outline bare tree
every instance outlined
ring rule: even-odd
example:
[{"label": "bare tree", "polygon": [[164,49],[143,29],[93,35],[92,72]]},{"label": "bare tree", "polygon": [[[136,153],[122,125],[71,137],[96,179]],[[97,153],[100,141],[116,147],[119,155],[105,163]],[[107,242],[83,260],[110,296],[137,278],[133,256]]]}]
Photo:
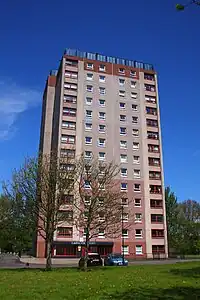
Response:
[{"label": "bare tree", "polygon": [[82,232],[85,238],[84,267],[83,265],[85,271],[87,269],[88,253],[90,239],[97,238],[100,236],[109,237],[113,238],[120,234],[121,236],[122,228],[121,222],[122,214],[122,206],[121,202],[122,194],[120,190],[119,181],[116,177],[119,172],[119,167],[112,162],[107,164],[102,163],[95,159],[86,160],[82,157],[77,161],[76,168],[76,172],[77,176],[75,185],[74,200],[74,220],[80,232]]},{"label": "bare tree", "polygon": [[15,197],[16,192],[23,197],[24,201],[28,200],[32,200],[34,204],[32,213],[36,223],[35,224],[37,235],[39,235],[45,240],[46,250],[46,269],[50,271],[52,264],[53,236],[58,224],[63,222],[68,221],[69,217],[68,213],[62,209],[64,197],[70,193],[73,189],[74,181],[74,165],[69,158],[58,158],[57,154],[52,153],[49,155],[41,155],[37,158],[27,158],[19,170],[15,170],[14,172],[12,181],[9,186],[4,187],[4,189],[9,196]]}]

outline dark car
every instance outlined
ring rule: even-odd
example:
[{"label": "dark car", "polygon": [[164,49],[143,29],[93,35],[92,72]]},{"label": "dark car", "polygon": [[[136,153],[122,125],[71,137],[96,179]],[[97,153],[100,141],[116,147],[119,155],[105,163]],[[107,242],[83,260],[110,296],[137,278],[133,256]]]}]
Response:
[{"label": "dark car", "polygon": [[[103,262],[99,254],[97,253],[88,253],[88,258],[87,265],[88,267],[95,266],[102,266],[103,264]],[[81,269],[84,265],[84,257],[81,257],[80,261],[79,259],[79,266]]]},{"label": "dark car", "polygon": [[107,255],[105,259],[104,260],[104,265],[107,266],[128,266],[128,260],[124,258],[123,260],[123,256],[120,254],[114,254],[116,253]]}]

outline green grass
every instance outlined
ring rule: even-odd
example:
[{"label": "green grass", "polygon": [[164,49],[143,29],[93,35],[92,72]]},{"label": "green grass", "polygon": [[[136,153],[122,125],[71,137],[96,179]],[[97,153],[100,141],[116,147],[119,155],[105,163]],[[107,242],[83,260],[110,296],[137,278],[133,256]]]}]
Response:
[{"label": "green grass", "polygon": [[0,270],[0,299],[5,300],[30,300],[46,299],[51,300],[92,299],[97,300],[116,299],[121,300],[154,299],[200,299],[200,262],[191,262],[189,263],[182,263],[171,265],[150,265],[123,267],[114,267],[98,269],[94,269],[86,273],[73,269],[58,269],[51,272],[47,272],[40,270]]}]

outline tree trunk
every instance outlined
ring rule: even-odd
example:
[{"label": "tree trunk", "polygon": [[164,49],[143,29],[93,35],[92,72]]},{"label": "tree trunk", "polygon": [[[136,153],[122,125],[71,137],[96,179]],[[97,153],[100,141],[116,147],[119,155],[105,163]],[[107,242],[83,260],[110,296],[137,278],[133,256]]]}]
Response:
[{"label": "tree trunk", "polygon": [[46,252],[46,270],[49,271],[52,269],[52,245],[50,241],[47,241],[46,246],[47,247]]},{"label": "tree trunk", "polygon": [[90,236],[86,235],[86,243],[85,247],[84,260],[84,268],[83,266],[84,271],[87,271],[88,255],[89,247],[89,237]]}]

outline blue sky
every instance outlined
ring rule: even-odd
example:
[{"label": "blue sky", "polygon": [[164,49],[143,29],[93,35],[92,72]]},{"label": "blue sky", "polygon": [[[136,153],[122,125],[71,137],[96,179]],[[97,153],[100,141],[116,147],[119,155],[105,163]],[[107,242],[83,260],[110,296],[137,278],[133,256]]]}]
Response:
[{"label": "blue sky", "polygon": [[83,1],[45,0],[41,1],[10,0],[1,2],[0,17],[0,116],[0,180],[9,179],[12,169],[19,166],[26,155],[35,155],[38,149],[41,111],[41,97],[48,71],[57,67],[65,47],[91,51],[148,62],[154,64],[159,76],[160,101],[163,141],[165,177],[165,184],[170,185],[180,200],[190,198],[200,201],[199,183],[200,179],[200,90],[200,61],[199,57],[200,49],[199,31],[200,21],[200,7],[190,7],[183,12],[177,12],[175,8],[176,0],[138,0],[108,1],[102,0],[98,2],[90,0]]}]

